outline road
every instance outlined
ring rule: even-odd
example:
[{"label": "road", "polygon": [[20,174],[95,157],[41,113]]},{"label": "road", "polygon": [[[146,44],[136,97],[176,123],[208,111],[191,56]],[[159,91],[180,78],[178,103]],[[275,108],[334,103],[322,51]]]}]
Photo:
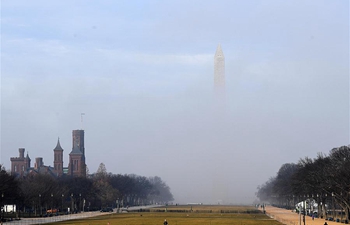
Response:
[{"label": "road", "polygon": [[[85,212],[76,214],[72,214],[59,216],[48,217],[38,218],[21,218],[21,220],[18,220],[4,223],[4,225],[24,225],[43,224],[47,224],[55,222],[70,220],[81,219],[91,217],[95,217],[97,216],[109,214],[116,213],[116,209],[114,209],[114,212],[101,212],[97,211],[91,212]],[[137,206],[127,208],[130,210],[136,210],[149,208],[158,207],[161,205],[150,205],[148,206]],[[126,208],[123,208],[122,211],[126,213]]]}]

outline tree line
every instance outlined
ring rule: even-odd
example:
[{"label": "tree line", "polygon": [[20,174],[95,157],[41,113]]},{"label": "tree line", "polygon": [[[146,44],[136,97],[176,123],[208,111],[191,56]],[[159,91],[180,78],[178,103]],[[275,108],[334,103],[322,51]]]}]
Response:
[{"label": "tree line", "polygon": [[69,176],[53,177],[49,175],[42,174],[28,175],[24,177],[16,177],[7,172],[4,167],[0,164],[0,183],[1,205],[17,205],[17,210],[29,212],[28,211],[39,215],[46,214],[47,210],[54,209],[60,212],[67,212],[69,207],[69,212],[98,210],[105,207],[123,207],[139,205],[158,204],[166,204],[170,201],[173,201],[173,196],[168,185],[159,176],[151,177],[145,177],[132,174],[127,175],[107,173],[105,166],[101,163],[96,173],[90,175],[86,177],[75,177]]},{"label": "tree line", "polygon": [[261,201],[270,203],[279,206],[289,208],[295,208],[295,204],[299,202],[312,199],[318,204],[318,215],[325,218],[331,213],[332,217],[335,218],[335,214],[341,212],[341,216],[345,212],[345,217],[349,222],[350,218],[350,146],[342,146],[331,150],[328,154],[318,153],[317,157],[313,159],[308,157],[300,159],[298,163],[287,163],[282,165],[276,175],[258,187],[256,195]]}]

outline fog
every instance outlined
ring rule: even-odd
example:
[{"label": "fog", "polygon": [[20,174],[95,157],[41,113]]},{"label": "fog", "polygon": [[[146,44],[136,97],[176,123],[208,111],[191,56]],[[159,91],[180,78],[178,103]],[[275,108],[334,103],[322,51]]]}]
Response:
[{"label": "fog", "polygon": [[[43,157],[45,165],[53,165],[53,152],[59,136],[64,153],[64,166],[68,166],[68,155],[72,148],[72,130],[84,128],[86,163],[90,172],[95,173],[100,163],[105,163],[108,172],[119,174],[135,174],[145,176],[160,176],[170,187],[177,204],[190,202],[249,204],[254,201],[257,187],[276,174],[282,164],[292,162],[297,163],[300,158],[316,156],[318,152],[328,153],[332,148],[349,144],[349,3],[345,1],[122,1],[30,1],[1,1],[1,140],[0,163],[10,170],[10,157],[18,157],[18,148],[25,148],[33,162],[36,157]],[[226,83],[225,96],[214,96],[214,53],[220,42],[225,56]]]}]

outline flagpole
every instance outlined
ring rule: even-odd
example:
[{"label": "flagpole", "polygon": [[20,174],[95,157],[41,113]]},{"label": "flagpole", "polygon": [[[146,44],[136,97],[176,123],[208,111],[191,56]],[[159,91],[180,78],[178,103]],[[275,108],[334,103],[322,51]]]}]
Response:
[{"label": "flagpole", "polygon": [[83,115],[85,115],[85,113],[81,113],[81,130],[83,130]]}]

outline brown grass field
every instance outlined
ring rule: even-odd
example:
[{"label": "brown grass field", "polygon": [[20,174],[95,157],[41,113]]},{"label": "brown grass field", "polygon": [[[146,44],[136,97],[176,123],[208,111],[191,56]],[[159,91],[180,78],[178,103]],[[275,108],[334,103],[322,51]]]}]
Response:
[{"label": "brown grass field", "polygon": [[87,218],[82,220],[75,220],[59,222],[52,224],[75,224],[98,225],[163,225],[164,219],[167,219],[169,225],[246,225],[280,225],[281,223],[270,218],[251,206],[217,206],[197,205],[191,206],[185,205],[187,206],[174,206],[154,208],[148,212],[114,213],[91,218]]}]

